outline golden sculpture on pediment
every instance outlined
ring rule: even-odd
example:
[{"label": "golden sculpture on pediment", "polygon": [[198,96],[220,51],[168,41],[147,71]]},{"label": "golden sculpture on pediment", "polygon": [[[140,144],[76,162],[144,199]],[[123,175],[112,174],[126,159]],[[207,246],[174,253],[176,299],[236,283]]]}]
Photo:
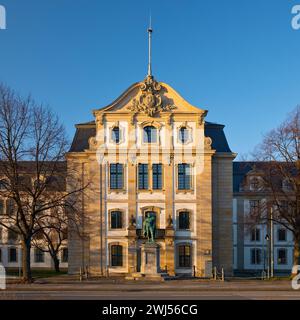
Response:
[{"label": "golden sculpture on pediment", "polygon": [[132,100],[132,104],[127,108],[131,111],[135,112],[135,113],[139,112],[143,112],[149,116],[152,117],[157,113],[161,111],[170,111],[176,107],[173,105],[163,105],[162,98],[160,93],[161,89],[161,85],[152,77],[154,76],[148,76],[142,83],[140,89],[142,94],[137,98]]}]

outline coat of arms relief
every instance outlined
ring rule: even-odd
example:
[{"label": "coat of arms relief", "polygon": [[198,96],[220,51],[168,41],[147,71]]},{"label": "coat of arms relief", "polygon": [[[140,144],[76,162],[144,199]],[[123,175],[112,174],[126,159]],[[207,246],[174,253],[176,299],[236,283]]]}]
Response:
[{"label": "coat of arms relief", "polygon": [[127,108],[131,111],[136,113],[143,112],[152,118],[158,112],[170,111],[176,108],[174,105],[165,103],[163,102],[161,92],[161,86],[152,76],[148,76],[142,83],[140,89],[141,93],[139,97],[135,99],[133,99],[132,104]]}]

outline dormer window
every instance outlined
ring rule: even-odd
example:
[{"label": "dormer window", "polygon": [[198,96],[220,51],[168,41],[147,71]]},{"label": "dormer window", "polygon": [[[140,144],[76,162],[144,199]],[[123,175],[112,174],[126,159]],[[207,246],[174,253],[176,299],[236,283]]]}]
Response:
[{"label": "dormer window", "polygon": [[183,144],[187,143],[189,140],[189,131],[187,127],[184,126],[179,129],[179,141]]},{"label": "dormer window", "polygon": [[289,180],[291,179],[284,179],[282,182],[282,187],[284,191],[291,191],[293,190],[293,186],[291,181]]},{"label": "dormer window", "polygon": [[111,132],[111,138],[113,142],[117,144],[120,143],[120,129],[117,125],[115,128],[114,126]]},{"label": "dormer window", "polygon": [[157,143],[157,128],[151,125],[152,126],[145,126],[143,129],[143,142],[146,143]]},{"label": "dormer window", "polygon": [[250,180],[250,190],[258,190],[260,186],[260,182],[259,178],[256,177],[252,177]]}]

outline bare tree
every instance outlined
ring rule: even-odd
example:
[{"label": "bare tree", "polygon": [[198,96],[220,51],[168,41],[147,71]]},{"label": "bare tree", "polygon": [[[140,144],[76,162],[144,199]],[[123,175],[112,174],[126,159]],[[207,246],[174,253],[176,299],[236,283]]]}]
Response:
[{"label": "bare tree", "polygon": [[279,127],[269,132],[258,147],[255,153],[255,158],[259,161],[257,170],[262,181],[263,188],[262,191],[268,200],[261,206],[260,210],[256,210],[252,214],[253,221],[257,222],[261,219],[274,222],[283,226],[292,232],[294,240],[294,248],[293,261],[294,265],[300,265],[300,170],[300,106],[298,106]]},{"label": "bare tree", "polygon": [[40,232],[36,233],[32,240],[33,246],[43,252],[49,253],[53,261],[54,267],[56,272],[60,272],[60,265],[59,254],[66,243],[68,236],[68,223],[67,216],[63,212],[59,212],[59,208],[54,208],[54,213],[51,213],[51,218],[48,219],[52,221],[44,221],[44,219],[38,219],[38,223],[40,227]]},{"label": "bare tree", "polygon": [[[82,237],[81,231],[82,211],[77,209],[79,205],[79,200],[72,204],[71,200],[75,197],[68,197],[64,202],[64,207],[56,207],[52,209],[50,215],[47,219],[41,218],[36,219],[39,226],[39,232],[34,235],[32,242],[33,246],[43,252],[49,253],[53,261],[54,268],[57,273],[60,272],[60,262],[59,255],[67,244],[68,236],[68,227],[70,222],[72,222],[73,228],[73,232],[76,232],[79,237]],[[68,214],[68,212],[72,212],[72,214]]]},{"label": "bare tree", "polygon": [[[68,144],[64,128],[57,116],[52,113],[49,108],[36,104],[31,97],[25,99],[21,97],[8,87],[0,84],[0,178],[1,182],[0,195],[7,199],[9,209],[6,215],[0,218],[0,225],[7,229],[17,233],[22,245],[22,258],[23,280],[28,282],[32,281],[30,252],[33,236],[45,228],[50,228],[51,219],[50,210],[65,207],[65,200],[71,195],[66,192],[66,165],[64,157]],[[79,181],[77,186],[72,190],[72,194],[82,191],[83,187]],[[50,186],[54,179],[56,183],[56,188],[52,190]]]}]

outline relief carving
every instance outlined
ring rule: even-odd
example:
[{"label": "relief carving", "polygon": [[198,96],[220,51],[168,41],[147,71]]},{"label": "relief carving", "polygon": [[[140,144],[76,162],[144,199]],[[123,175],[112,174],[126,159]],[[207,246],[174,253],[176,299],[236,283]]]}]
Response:
[{"label": "relief carving", "polygon": [[156,113],[161,112],[170,111],[176,107],[173,105],[163,103],[162,98],[160,91],[161,91],[161,86],[152,76],[148,76],[142,83],[140,89],[142,94],[138,98],[134,99],[132,103],[128,108],[131,112],[132,111],[136,113],[139,112],[143,112],[152,118]]}]

